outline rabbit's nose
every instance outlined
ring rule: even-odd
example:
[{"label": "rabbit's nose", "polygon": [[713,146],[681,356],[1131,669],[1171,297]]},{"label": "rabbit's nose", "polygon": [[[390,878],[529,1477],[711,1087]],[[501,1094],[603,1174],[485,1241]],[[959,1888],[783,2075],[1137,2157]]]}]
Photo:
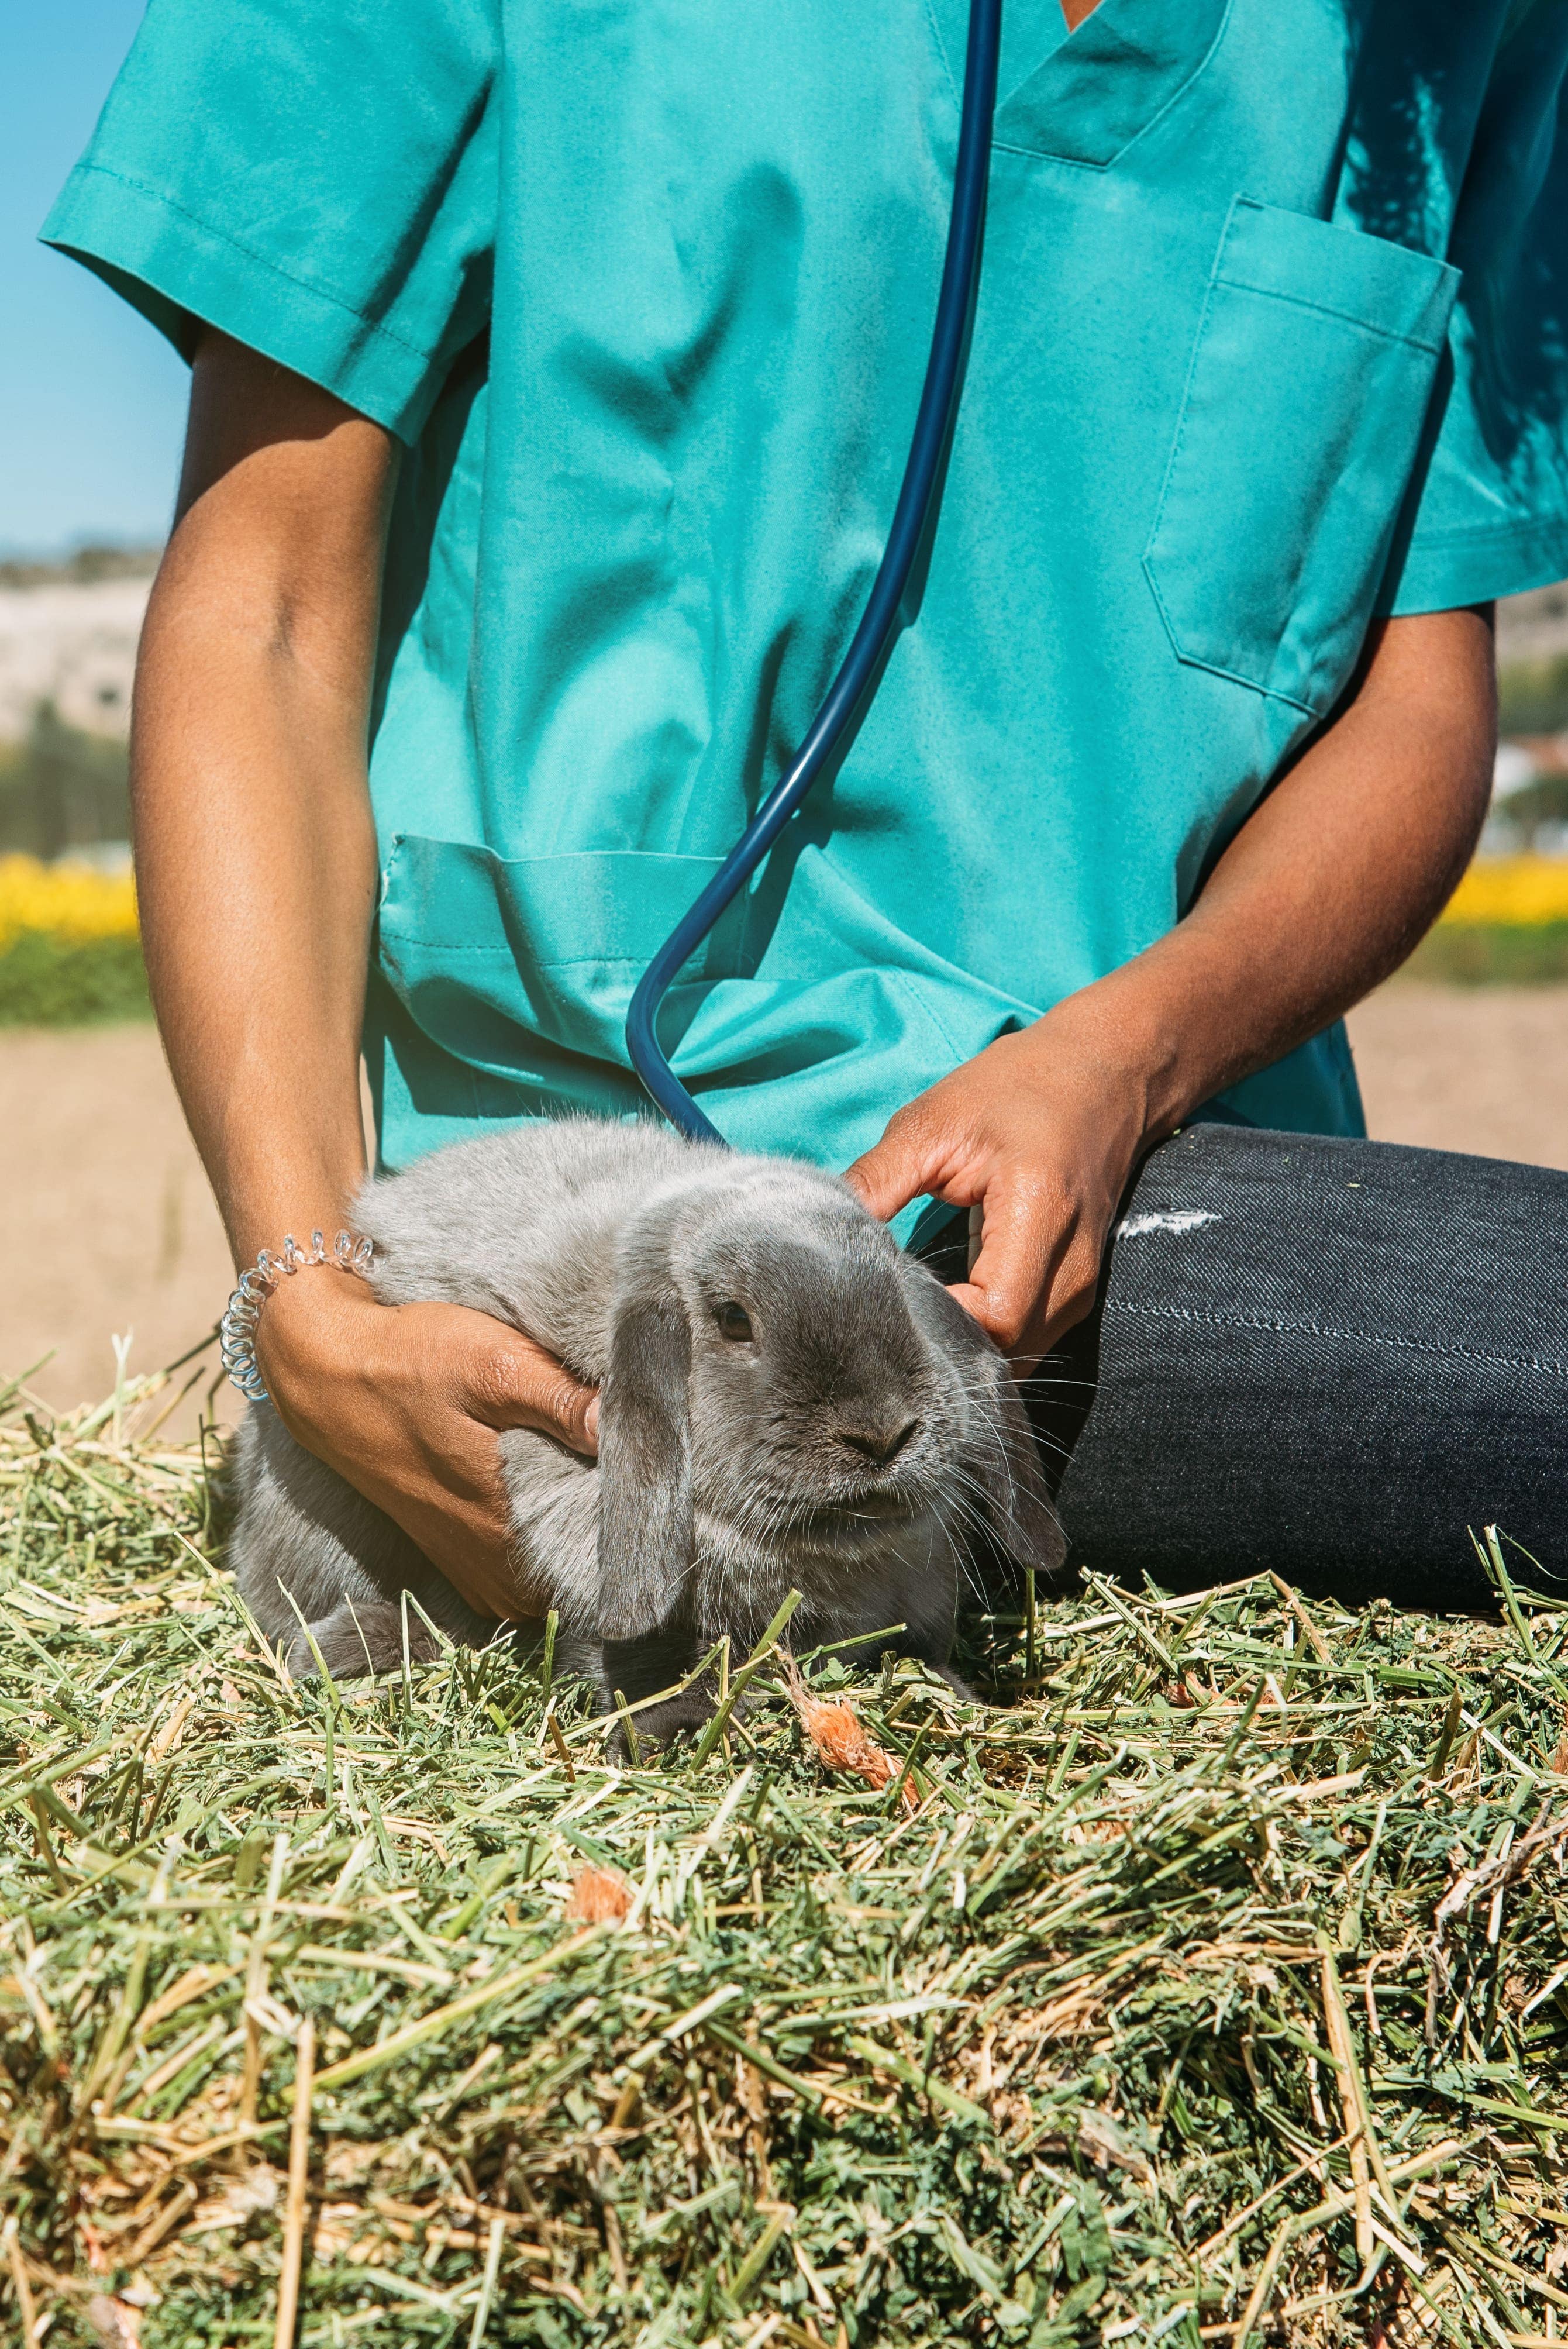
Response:
[{"label": "rabbit's nose", "polygon": [[840,1431],[840,1441],[881,1468],[889,1465],[919,1431],[921,1423],[918,1417],[912,1417],[895,1430],[843,1429]]}]

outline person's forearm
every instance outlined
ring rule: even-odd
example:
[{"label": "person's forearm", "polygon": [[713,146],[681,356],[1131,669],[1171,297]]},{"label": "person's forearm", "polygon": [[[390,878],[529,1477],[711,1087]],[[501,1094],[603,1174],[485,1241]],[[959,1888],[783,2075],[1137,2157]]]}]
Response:
[{"label": "person's forearm", "polygon": [[1145,1139],[1158,1139],[1219,1091],[1281,1057],[1339,1017],[1403,961],[1446,903],[1470,856],[1488,805],[1496,740],[1491,614],[1459,610],[1386,628],[1370,657],[1362,690],[1274,789],[1222,855],[1188,917],[1153,947],[1068,1004],[1102,1029],[1112,1055],[1140,1072],[1148,1092]]},{"label": "person's forearm", "polygon": [[[138,676],[133,746],[133,818],[142,924],[154,998],[170,1065],[240,1265],[294,1237],[341,1226],[364,1169],[358,1053],[378,860],[366,772],[367,718],[394,449],[389,435],[325,391],[220,336],[208,335],[197,355],[180,519],[150,602]],[[520,1330],[484,1313],[433,1301],[387,1307],[354,1274],[328,1267],[272,1288],[255,1330],[256,1361],[271,1404],[288,1432],[393,1518],[480,1611],[508,1617],[549,1603],[512,1570],[497,1432],[531,1426],[590,1454],[596,1444],[597,1397]]]},{"label": "person's forearm", "polygon": [[[325,460],[319,441],[239,455],[212,484],[192,483],[149,606],[137,678],[132,770],[133,817],[140,911],[151,988],[174,1079],[240,1263],[292,1231],[336,1227],[364,1169],[358,1071],[360,1029],[377,860],[366,777],[366,722],[379,566],[379,499],[360,502],[346,536],[376,530],[375,544],[315,545],[310,569],[334,590],[315,603],[301,598],[286,558],[292,536],[320,529],[308,509],[310,476]],[[335,429],[355,445],[336,457],[375,475],[391,472],[382,434],[345,410]],[[273,525],[264,535],[246,527],[263,500]]]},{"label": "person's forearm", "polygon": [[[154,1000],[176,1084],[240,1264],[291,1229],[335,1228],[364,1168],[358,1081],[359,1033],[377,860],[362,770],[337,710],[319,706],[289,652],[256,644],[207,606],[200,595],[164,624],[152,610],[139,683],[135,802],[136,850],[143,930]],[[220,694],[210,684],[221,664],[225,682]]]}]

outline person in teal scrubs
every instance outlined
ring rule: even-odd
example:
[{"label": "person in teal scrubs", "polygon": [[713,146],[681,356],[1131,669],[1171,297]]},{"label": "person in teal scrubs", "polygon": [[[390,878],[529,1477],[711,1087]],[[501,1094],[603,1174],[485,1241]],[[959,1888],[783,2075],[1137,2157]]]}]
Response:
[{"label": "person in teal scrubs", "polygon": [[[874,26],[829,0],[551,0],[504,10],[496,0],[154,0],[46,236],[134,302],[196,367],[180,513],[150,611],[137,698],[135,823],[148,957],[170,1059],[240,1260],[344,1215],[362,1166],[356,1069],[363,1035],[384,1166],[528,1115],[641,1111],[622,1035],[633,984],[796,747],[861,610],[892,512],[927,350],[955,153],[965,0],[886,0]],[[1491,600],[1568,574],[1568,12],[1553,0],[1371,7],[1358,0],[1007,0],[981,293],[937,532],[879,695],[844,758],[675,988],[676,1068],[728,1140],[840,1165],[906,1237],[943,1206],[981,1209],[984,1244],[960,1294],[1005,1347],[1037,1356],[1088,1309],[1118,1200],[1148,1145],[1193,1114],[1345,1137],[1364,1128],[1340,1012],[1409,951],[1465,865],[1486,803],[1492,741]],[[593,1399],[499,1324],[434,1307],[390,1313],[344,1276],[315,1274],[268,1302],[262,1367],[289,1424],[387,1507],[480,1603],[515,1612],[502,1562],[492,1429],[531,1421],[593,1448]]]}]

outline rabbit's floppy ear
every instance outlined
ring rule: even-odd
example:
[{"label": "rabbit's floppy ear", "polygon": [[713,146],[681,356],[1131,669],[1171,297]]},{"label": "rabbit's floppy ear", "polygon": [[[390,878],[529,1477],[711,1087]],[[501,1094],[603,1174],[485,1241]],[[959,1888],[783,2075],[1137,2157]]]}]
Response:
[{"label": "rabbit's floppy ear", "polygon": [[919,1267],[915,1311],[940,1329],[944,1351],[963,1363],[970,1380],[975,1427],[964,1452],[963,1466],[978,1495],[990,1529],[1002,1551],[1019,1567],[1049,1574],[1060,1569],[1066,1555],[1066,1539],[1049,1500],[1035,1436],[1008,1365],[982,1328],[935,1278]]},{"label": "rabbit's floppy ear", "polygon": [[686,1309],[670,1276],[663,1247],[649,1248],[642,1274],[624,1291],[614,1324],[600,1414],[599,1636],[617,1641],[641,1638],[666,1621],[674,1611],[692,1560],[695,1538],[690,1454],[689,1385],[692,1339]]}]

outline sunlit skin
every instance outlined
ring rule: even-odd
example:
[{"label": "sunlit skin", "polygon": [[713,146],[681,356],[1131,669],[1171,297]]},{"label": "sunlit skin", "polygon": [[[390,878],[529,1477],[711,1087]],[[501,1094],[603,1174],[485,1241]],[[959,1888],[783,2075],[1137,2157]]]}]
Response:
[{"label": "sunlit skin", "polygon": [[[291,1231],[336,1230],[365,1170],[357,1061],[378,861],[366,773],[369,692],[395,442],[329,395],[214,333],[198,350],[179,516],[149,608],[139,668],[133,740],[133,812],[142,923],[152,988],[170,1063],[240,1265]],[[1434,918],[1467,863],[1488,801],[1496,725],[1490,610],[1395,619],[1376,628],[1347,703],[1240,829],[1183,922],[1144,954],[957,1070],[899,1112],[848,1178],[881,1217],[924,1191],[983,1213],[984,1245],[959,1297],[1009,1355],[1032,1360],[1088,1309],[1110,1220],[1141,1154],[1213,1093],[1319,1030],[1392,970]],[[507,1566],[495,1432],[537,1426],[591,1454],[597,1399],[537,1347],[489,1316],[446,1305],[381,1307],[353,1277],[323,1268],[284,1283],[262,1312],[257,1351],[267,1385],[290,1430],[394,1517],[477,1607],[502,1616],[531,1611]]]}]

